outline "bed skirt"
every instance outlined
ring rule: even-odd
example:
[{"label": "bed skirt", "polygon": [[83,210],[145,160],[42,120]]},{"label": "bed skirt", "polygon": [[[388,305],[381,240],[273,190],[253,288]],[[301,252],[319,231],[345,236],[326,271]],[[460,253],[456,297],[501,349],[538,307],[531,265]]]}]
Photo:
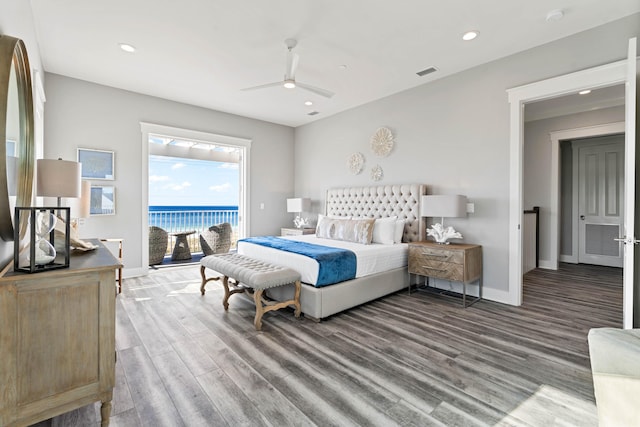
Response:
[{"label": "bed skirt", "polygon": [[[347,281],[324,287],[316,288],[310,285],[303,284],[300,298],[301,308],[305,316],[317,319],[322,319],[339,312],[373,300],[408,287],[409,275],[406,266],[388,271]],[[294,285],[286,285],[273,289],[269,289],[268,296],[279,301],[293,298]]]}]

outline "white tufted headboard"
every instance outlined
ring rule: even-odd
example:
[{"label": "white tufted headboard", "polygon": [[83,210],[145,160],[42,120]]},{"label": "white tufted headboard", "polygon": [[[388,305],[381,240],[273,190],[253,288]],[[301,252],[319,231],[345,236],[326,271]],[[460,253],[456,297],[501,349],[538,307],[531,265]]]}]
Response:
[{"label": "white tufted headboard", "polygon": [[327,215],[377,218],[387,217],[397,215],[399,219],[406,219],[403,242],[413,242],[425,239],[426,219],[420,216],[420,202],[421,196],[426,194],[426,184],[403,184],[401,185],[386,185],[363,187],[354,187],[336,188],[327,190],[326,205],[325,211]]}]

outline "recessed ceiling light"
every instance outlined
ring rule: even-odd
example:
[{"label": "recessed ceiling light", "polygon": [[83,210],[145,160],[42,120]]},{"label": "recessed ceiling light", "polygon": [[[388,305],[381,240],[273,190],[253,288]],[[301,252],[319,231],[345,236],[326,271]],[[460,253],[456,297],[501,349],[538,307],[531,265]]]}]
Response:
[{"label": "recessed ceiling light", "polygon": [[123,51],[130,53],[132,53],[136,51],[136,48],[133,46],[129,44],[124,43],[120,43],[119,46]]},{"label": "recessed ceiling light", "polygon": [[583,90],[578,93],[581,95],[585,95],[591,93],[591,90],[587,89],[588,90]]},{"label": "recessed ceiling light", "polygon": [[479,34],[479,32],[474,30],[475,31],[469,31],[464,34],[463,33],[462,39],[466,41],[469,41],[475,39]]},{"label": "recessed ceiling light", "polygon": [[313,102],[311,101],[306,101],[305,100],[304,105],[309,106],[313,105]]}]

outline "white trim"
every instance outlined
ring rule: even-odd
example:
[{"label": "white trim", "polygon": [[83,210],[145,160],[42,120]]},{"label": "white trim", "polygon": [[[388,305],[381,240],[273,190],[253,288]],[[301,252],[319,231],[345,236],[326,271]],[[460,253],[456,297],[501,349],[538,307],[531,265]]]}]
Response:
[{"label": "white trim", "polygon": [[630,329],[634,327],[634,289],[637,285],[635,254],[636,248],[635,222],[637,213],[635,209],[638,202],[636,198],[636,150],[637,136],[636,132],[637,126],[637,105],[638,101],[637,94],[638,65],[637,58],[637,37],[629,39],[625,74],[626,78],[625,96],[626,94],[625,111],[625,155],[624,234],[625,239],[623,267],[623,329]]},{"label": "white trim", "polygon": [[248,203],[250,199],[249,188],[249,167],[251,140],[244,138],[198,131],[150,123],[140,121],[142,142],[142,158],[141,171],[142,193],[142,232],[142,264],[143,274],[148,274],[148,184],[149,134],[158,135],[205,142],[220,145],[227,145],[241,148],[240,174],[240,191],[238,227],[238,237],[245,237],[249,235],[249,214]]},{"label": "white trim", "polygon": [[570,255],[564,255],[560,254],[559,259],[560,262],[567,263],[576,264],[578,263],[577,258],[577,256],[572,256],[574,255],[568,256]]},{"label": "white trim", "polygon": [[[141,268],[123,268],[123,278],[125,279],[135,277],[143,276],[148,274],[148,268],[149,267],[145,268],[139,267]],[[148,260],[148,254],[147,256],[147,262]],[[148,235],[148,230],[147,233]]]},{"label": "white trim", "polygon": [[616,62],[533,83],[507,90],[510,107],[510,154],[509,231],[509,280],[508,303],[515,305],[522,305],[522,261],[521,226],[523,218],[522,201],[523,126],[524,122],[523,114],[524,104],[530,102],[551,98],[577,92],[584,89],[593,89],[626,82],[626,60]]},{"label": "white trim", "polygon": [[549,260],[539,260],[538,264],[538,268],[546,269],[551,270],[557,270],[557,262],[553,262]]},{"label": "white trim", "polygon": [[511,297],[510,292],[505,290],[499,290],[492,288],[487,288],[483,283],[483,300],[488,300],[500,303],[513,305],[511,302]]},{"label": "white trim", "polygon": [[[550,224],[548,237],[550,244],[549,262],[555,266],[550,269],[557,270],[558,262],[562,257],[559,253],[560,241],[560,168],[560,141],[602,136],[624,133],[624,121],[605,124],[550,132],[551,152],[551,177],[550,200]],[[577,222],[572,220],[572,255],[566,257],[575,258],[574,263],[577,263]],[[574,212],[577,212],[577,180],[574,178],[573,200]],[[577,160],[573,158],[574,174],[576,173]]]}]

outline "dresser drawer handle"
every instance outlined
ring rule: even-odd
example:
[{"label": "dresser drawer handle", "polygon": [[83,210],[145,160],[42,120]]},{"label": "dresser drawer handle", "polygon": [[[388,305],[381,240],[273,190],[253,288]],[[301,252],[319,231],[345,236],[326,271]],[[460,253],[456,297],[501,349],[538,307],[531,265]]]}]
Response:
[{"label": "dresser drawer handle", "polygon": [[446,272],[449,270],[444,269],[440,269],[427,266],[423,266],[423,268],[427,270],[431,270],[441,272]]},{"label": "dresser drawer handle", "polygon": [[423,252],[423,256],[424,255],[432,257],[434,257],[445,258],[449,256],[445,254],[436,254],[427,252]]}]

